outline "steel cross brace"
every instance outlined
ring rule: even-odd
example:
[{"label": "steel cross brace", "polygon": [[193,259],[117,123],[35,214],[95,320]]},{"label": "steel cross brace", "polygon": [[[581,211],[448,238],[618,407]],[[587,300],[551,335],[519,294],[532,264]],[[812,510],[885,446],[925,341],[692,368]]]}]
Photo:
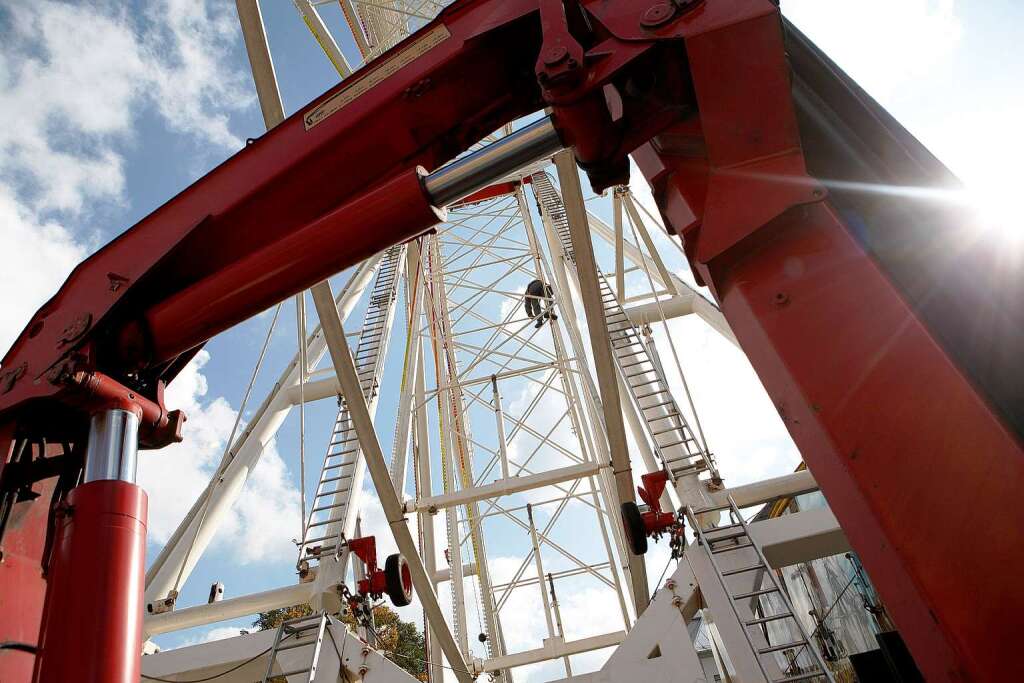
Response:
[{"label": "steel cross brace", "polygon": [[[583,302],[598,379],[615,482],[618,503],[635,502],[633,479],[612,352],[598,286],[596,266],[578,174],[572,152],[566,151],[556,154],[555,159],[578,272]],[[630,554],[629,559],[629,570],[636,615],[640,615],[650,602],[645,565],[642,557]]]},{"label": "steel cross brace", "polygon": [[391,479],[387,463],[361,390],[359,381],[339,315],[334,305],[334,297],[328,282],[324,281],[311,288],[313,299],[327,341],[335,371],[366,461],[367,467],[399,550],[408,561],[414,586],[434,635],[460,683],[469,683],[473,680],[462,654],[447,624],[433,588],[433,584],[418,553],[415,541],[409,529],[402,503]]}]

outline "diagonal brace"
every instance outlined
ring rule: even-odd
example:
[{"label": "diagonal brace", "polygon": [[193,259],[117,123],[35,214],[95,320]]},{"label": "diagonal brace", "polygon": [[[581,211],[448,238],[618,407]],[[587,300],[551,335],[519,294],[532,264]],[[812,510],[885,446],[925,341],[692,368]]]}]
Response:
[{"label": "diagonal brace", "polygon": [[311,288],[313,298],[341,389],[373,483],[399,550],[408,562],[414,586],[432,630],[459,683],[471,683],[472,677],[442,612],[430,578],[417,551],[416,544],[408,527],[402,504],[392,482],[387,464],[362,393],[352,357],[334,301],[329,282],[325,280]]}]

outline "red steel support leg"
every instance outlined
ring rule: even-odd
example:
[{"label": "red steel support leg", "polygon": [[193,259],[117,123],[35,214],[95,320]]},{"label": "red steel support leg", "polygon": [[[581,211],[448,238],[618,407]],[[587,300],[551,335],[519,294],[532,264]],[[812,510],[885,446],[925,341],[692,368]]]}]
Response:
[{"label": "red steel support leg", "polygon": [[[859,243],[852,223],[847,225],[830,202],[826,190],[806,173],[778,16],[766,16],[692,35],[685,44],[701,117],[677,126],[634,154],[669,225],[681,234],[695,274],[712,292],[848,537],[869,572],[927,681],[1024,681],[1024,659],[1016,655],[1024,603],[1019,577],[1024,576],[1024,508],[1017,503],[1024,486],[1024,448],[906,301],[901,290]],[[948,313],[965,317],[976,312],[968,309]],[[903,249],[935,247],[908,242]]]},{"label": "red steel support leg", "polygon": [[129,410],[109,409],[92,416],[86,459],[85,483],[72,490],[63,509],[58,512],[57,528],[34,680],[40,683],[137,683],[140,676],[147,499],[143,490],[134,483],[138,417]]},{"label": "red steel support leg", "polygon": [[1024,680],[1024,660],[1013,655],[1020,636],[1019,615],[1024,613],[1024,593],[1018,584],[1024,571],[1024,509],[1015,503],[1024,487],[1024,456],[1017,442],[902,299],[897,290],[859,246],[825,202],[794,208],[764,228],[770,240],[755,239],[700,269],[717,294],[725,314],[851,542],[873,579],[928,681]]}]

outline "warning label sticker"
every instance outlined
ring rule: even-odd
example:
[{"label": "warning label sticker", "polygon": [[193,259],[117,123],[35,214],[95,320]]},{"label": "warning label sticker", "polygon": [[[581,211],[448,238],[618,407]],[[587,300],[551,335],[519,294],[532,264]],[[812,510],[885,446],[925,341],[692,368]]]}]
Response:
[{"label": "warning label sticker", "polygon": [[339,111],[369,91],[374,87],[450,37],[450,33],[445,25],[441,24],[431,29],[415,41],[396,53],[387,57],[382,63],[376,64],[371,72],[346,87],[304,115],[304,129],[309,130]]}]

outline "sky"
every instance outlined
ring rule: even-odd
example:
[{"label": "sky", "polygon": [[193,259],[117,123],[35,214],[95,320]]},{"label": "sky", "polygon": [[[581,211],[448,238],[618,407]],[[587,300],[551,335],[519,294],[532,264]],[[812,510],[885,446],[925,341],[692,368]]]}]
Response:
[{"label": "sky", "polygon": [[[51,295],[74,265],[264,131],[232,3],[203,0],[164,0],[135,4],[0,1],[0,253],[8,256],[0,273],[0,350],[6,350],[35,310]],[[966,183],[973,201],[1009,244],[1021,245],[1023,232],[1010,207],[1020,181],[1015,161],[1024,156],[1024,139],[1017,130],[1024,117],[1024,58],[1019,37],[1024,5],[1007,0],[968,3],[964,0],[782,0],[782,11]],[[151,496],[149,557],[154,556],[203,486],[220,457],[270,320],[265,313],[214,339],[169,389],[168,404],[189,413],[187,441],[143,457],[139,477]],[[744,356],[697,321],[684,318],[671,326],[703,424],[729,483],[736,484],[793,469],[799,458]],[[203,603],[210,582],[225,581],[232,596],[293,581],[293,537],[299,533],[295,424],[288,423],[255,470],[242,497],[184,592],[183,604]],[[287,113],[292,112],[339,80],[288,1],[264,0],[264,16]],[[294,350],[294,324],[287,307],[272,339],[264,373],[256,382],[253,401],[258,402]],[[165,647],[236,633],[243,621],[160,639]],[[384,529],[379,510],[366,504],[367,527]],[[330,405],[311,408],[310,420],[329,419]],[[390,434],[392,414],[378,419],[380,434]],[[329,8],[325,19],[340,32],[339,17]],[[687,279],[681,259],[671,264]],[[341,46],[356,61],[350,42]]]}]

